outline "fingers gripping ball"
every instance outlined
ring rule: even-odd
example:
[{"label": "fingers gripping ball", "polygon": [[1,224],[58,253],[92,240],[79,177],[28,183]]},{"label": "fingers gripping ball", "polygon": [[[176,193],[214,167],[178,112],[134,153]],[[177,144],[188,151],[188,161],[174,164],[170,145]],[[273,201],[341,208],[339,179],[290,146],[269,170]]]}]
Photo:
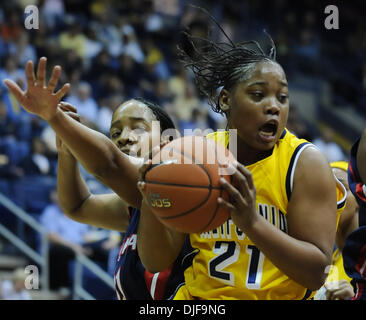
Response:
[{"label": "fingers gripping ball", "polygon": [[152,159],[152,165],[145,175],[145,186],[144,191],[151,209],[163,224],[178,231],[188,233],[199,233],[209,231],[223,224],[230,216],[229,210],[219,206],[217,200],[219,196],[228,201],[228,195],[218,182],[222,176],[231,182],[231,177],[227,163],[234,163],[235,158],[227,148],[212,140],[197,136],[186,136],[172,141],[162,148]]}]

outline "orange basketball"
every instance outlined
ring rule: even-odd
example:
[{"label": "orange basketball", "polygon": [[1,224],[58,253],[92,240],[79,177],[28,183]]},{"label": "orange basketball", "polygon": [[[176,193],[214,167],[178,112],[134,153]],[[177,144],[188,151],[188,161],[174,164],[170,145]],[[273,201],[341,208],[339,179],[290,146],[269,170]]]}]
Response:
[{"label": "orange basketball", "polygon": [[218,206],[217,198],[221,197],[227,201],[228,195],[219,183],[219,178],[223,177],[231,181],[227,164],[235,159],[229,150],[215,141],[199,136],[186,136],[174,140],[166,145],[152,159],[152,165],[145,175],[145,187],[144,191],[152,210],[162,223],[171,228],[184,233],[202,233],[216,228],[224,223],[230,216],[229,210]]}]

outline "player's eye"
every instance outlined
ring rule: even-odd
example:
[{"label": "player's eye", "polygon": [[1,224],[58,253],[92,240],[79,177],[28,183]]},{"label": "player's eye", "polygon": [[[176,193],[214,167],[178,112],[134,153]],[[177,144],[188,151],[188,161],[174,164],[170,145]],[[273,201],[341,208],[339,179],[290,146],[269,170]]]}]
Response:
[{"label": "player's eye", "polygon": [[253,100],[256,101],[260,101],[264,96],[264,94],[260,91],[253,91],[255,92],[251,92],[250,94]]},{"label": "player's eye", "polygon": [[285,94],[281,94],[279,98],[279,101],[282,103],[288,102],[286,101],[289,99],[289,95]]},{"label": "player's eye", "polygon": [[111,133],[111,138],[114,139],[118,138],[121,132],[122,131],[115,131]]}]

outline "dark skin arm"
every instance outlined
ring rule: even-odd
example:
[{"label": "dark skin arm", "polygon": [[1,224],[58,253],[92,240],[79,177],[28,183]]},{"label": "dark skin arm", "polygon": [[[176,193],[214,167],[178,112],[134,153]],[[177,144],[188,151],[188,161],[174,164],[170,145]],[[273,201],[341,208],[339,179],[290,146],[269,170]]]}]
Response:
[{"label": "dark skin arm", "polygon": [[141,195],[136,187],[138,173],[138,169],[141,164],[134,159],[122,153],[107,137],[100,133],[85,126],[66,115],[58,106],[59,102],[69,89],[69,84],[65,84],[60,90],[54,93],[56,87],[61,73],[61,67],[55,66],[48,84],[46,84],[46,58],[41,58],[38,65],[36,77],[35,75],[32,62],[28,61],[26,65],[27,91],[23,92],[16,83],[8,79],[4,81],[10,91],[27,112],[37,115],[49,123],[61,140],[65,143],[72,153],[89,173],[93,175],[103,183],[112,189],[127,203],[134,207],[140,207],[141,199]]},{"label": "dark skin arm", "polygon": [[183,246],[185,240],[186,234],[181,233],[170,229],[164,226],[156,217],[152,212],[144,200],[141,207],[141,213],[138,230],[138,237],[137,246],[140,259],[149,272],[153,273],[165,270],[176,260]]},{"label": "dark skin arm", "polygon": [[89,189],[80,174],[78,164],[75,158],[71,155],[59,153],[58,158],[58,171],[57,188],[59,197],[60,205],[66,215],[72,219],[78,222],[106,229],[114,230],[122,232],[126,232],[129,222],[127,211],[127,206],[119,196],[115,194],[108,194],[94,195],[90,193]]},{"label": "dark skin arm", "polygon": [[357,160],[358,170],[360,174],[360,176],[364,184],[366,184],[366,130],[364,130],[360,140],[358,149],[357,154]]},{"label": "dark skin arm", "polygon": [[[139,178],[138,187],[143,197],[141,212],[138,229],[138,239],[137,246],[140,258],[146,269],[153,273],[165,270],[176,260],[183,246],[186,236],[186,234],[168,228],[160,222],[160,221],[150,209],[147,200],[144,196],[144,191],[145,183],[143,182],[146,172],[153,162],[149,159],[139,168]],[[159,146],[152,149],[151,153],[155,153],[168,142],[166,141]]]},{"label": "dark skin arm", "polygon": [[[58,164],[57,187],[60,205],[66,215],[70,218],[78,222],[106,229],[114,230],[122,232],[126,232],[129,222],[126,202],[125,204],[117,194],[108,194],[94,195],[90,193],[89,189],[80,172],[78,163],[76,159],[69,150],[62,140],[56,137],[56,143],[58,151]],[[64,113],[76,120],[80,121],[76,108],[70,104],[61,102],[60,107]]]},{"label": "dark skin arm", "polygon": [[316,290],[322,286],[327,276],[324,272],[326,267],[331,264],[331,260],[336,228],[336,190],[335,181],[327,161],[319,151],[313,148],[307,148],[301,153],[295,172],[293,190],[287,213],[288,235],[276,228],[255,211],[256,192],[250,171],[243,166],[239,164],[234,176],[239,185],[238,190],[226,181],[222,181],[224,187],[235,201],[230,204],[219,198],[220,203],[230,209],[233,221],[251,240],[266,257],[283,272],[298,283],[311,290]]},{"label": "dark skin arm", "polygon": [[[316,290],[322,286],[326,278],[325,267],[331,264],[331,259],[336,227],[336,190],[335,181],[327,161],[319,151],[313,148],[308,148],[302,153],[295,172],[293,193],[289,204],[287,217],[289,233],[285,233],[276,228],[256,212],[256,191],[250,171],[240,164],[234,170],[234,178],[239,185],[237,189],[225,180],[220,181],[233,199],[231,203],[225,201],[221,198],[218,199],[219,204],[230,209],[232,218],[234,222],[276,266],[295,281],[312,290]],[[140,222],[139,231],[147,232],[147,228],[154,235],[153,239],[139,239],[139,252],[143,263],[149,270],[160,271],[170,265],[176,258],[183,244],[185,235],[176,232],[164,227],[145,206],[143,212],[144,219]],[[314,175],[307,174],[311,169]]]},{"label": "dark skin arm", "polygon": [[341,214],[337,231],[336,236],[336,244],[339,249],[342,250],[347,237],[350,233],[358,228],[358,206],[357,202],[349,188],[347,176],[347,172],[341,169],[337,168],[333,168],[333,171],[339,181],[343,184],[347,191],[347,198],[345,207]]}]

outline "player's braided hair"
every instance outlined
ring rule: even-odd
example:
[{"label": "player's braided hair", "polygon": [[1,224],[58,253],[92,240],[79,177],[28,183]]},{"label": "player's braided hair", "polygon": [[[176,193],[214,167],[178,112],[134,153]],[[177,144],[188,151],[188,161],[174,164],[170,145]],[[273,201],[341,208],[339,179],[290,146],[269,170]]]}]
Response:
[{"label": "player's braided hair", "polygon": [[161,134],[164,130],[169,129],[175,129],[175,126],[173,122],[167,112],[161,107],[157,104],[141,97],[134,98],[134,100],[141,102],[147,106],[153,113],[156,117],[159,122],[160,120],[160,124]]},{"label": "player's braided hair", "polygon": [[[199,7],[195,7],[204,11],[214,22],[230,43],[216,43],[210,39],[193,36],[184,30],[182,40],[178,48],[178,54],[185,67],[191,69],[194,74],[196,83],[201,94],[207,98],[210,105],[215,112],[223,113],[218,102],[219,89],[223,88],[230,90],[239,82],[249,79],[252,71],[257,63],[265,60],[272,61],[276,61],[276,51],[274,43],[271,37],[264,31],[269,38],[271,43],[270,53],[266,54],[261,47],[258,42],[253,40],[239,43],[234,43],[228,36],[215,18],[204,9]],[[248,46],[253,44],[254,48]]]}]

